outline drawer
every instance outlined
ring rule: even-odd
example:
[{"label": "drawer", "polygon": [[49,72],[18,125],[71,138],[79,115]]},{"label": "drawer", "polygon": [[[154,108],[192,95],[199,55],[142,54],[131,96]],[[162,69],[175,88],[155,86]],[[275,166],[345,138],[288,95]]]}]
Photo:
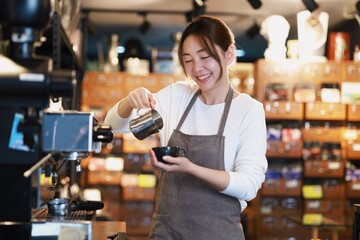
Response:
[{"label": "drawer", "polygon": [[344,177],[345,172],[344,167],[344,162],[342,161],[336,161],[314,160],[307,160],[309,161],[304,161],[304,175],[305,177],[326,178],[340,178]]},{"label": "drawer", "polygon": [[[290,233],[289,237],[290,235],[291,237],[293,233],[298,231],[299,225],[295,223],[286,217],[281,215],[263,215],[261,218],[260,232],[264,235],[268,235],[273,237],[278,236],[285,236]],[[278,238],[281,239],[288,239],[286,238]]]},{"label": "drawer", "polygon": [[352,62],[348,62],[350,63],[346,65],[346,78],[344,78],[348,81],[351,81],[358,82],[360,77],[360,64],[358,63]]},{"label": "drawer", "polygon": [[335,103],[331,103],[315,102],[313,103],[306,103],[305,106],[305,118],[309,120],[345,120],[346,118],[346,106],[345,104]]},{"label": "drawer", "polygon": [[350,121],[360,121],[360,104],[351,104],[347,105],[347,120]]},{"label": "drawer", "polygon": [[262,192],[263,196],[291,196],[300,197],[301,195],[301,191],[302,181],[298,179],[266,179],[262,187]]},{"label": "drawer", "polygon": [[345,212],[345,201],[343,200],[304,200],[304,213],[316,213],[329,215],[336,216],[343,216]]},{"label": "drawer", "polygon": [[269,197],[267,196],[263,196],[261,200],[260,206],[260,210],[261,214],[283,214],[290,213],[294,214],[297,213],[301,213],[303,209],[302,206],[302,199],[299,197],[277,197],[273,196]]},{"label": "drawer", "polygon": [[266,156],[272,158],[270,157],[281,158],[301,158],[302,156],[302,141],[293,141],[287,142],[275,140],[268,140],[267,143],[267,151]]},{"label": "drawer", "polygon": [[122,173],[121,171],[108,171],[102,170],[104,171],[89,171],[88,174],[88,179],[87,177],[88,184],[95,184],[114,185],[120,185]]},{"label": "drawer", "polygon": [[349,198],[360,198],[360,182],[358,181],[347,181],[346,184],[346,197]]},{"label": "drawer", "polygon": [[265,114],[267,119],[272,119],[293,120],[302,120],[304,116],[304,104],[302,103],[298,103],[290,101],[266,101],[264,104]]},{"label": "drawer", "polygon": [[154,201],[155,199],[155,188],[150,188],[130,187],[125,187],[124,189],[123,187],[122,197],[124,201]]},{"label": "drawer", "polygon": [[326,179],[328,180],[324,180],[322,184],[323,191],[323,195],[324,199],[338,199],[344,196],[345,196],[345,182],[344,184],[343,180],[333,179]]},{"label": "drawer", "polygon": [[360,159],[360,142],[355,142],[347,144],[347,158],[350,159]]}]

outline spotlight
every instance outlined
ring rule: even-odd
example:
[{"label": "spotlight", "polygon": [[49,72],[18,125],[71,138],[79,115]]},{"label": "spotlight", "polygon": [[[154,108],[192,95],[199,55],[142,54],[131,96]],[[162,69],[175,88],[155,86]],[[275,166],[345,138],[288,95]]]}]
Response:
[{"label": "spotlight", "polygon": [[255,23],[247,30],[245,31],[247,32],[245,32],[248,37],[252,39],[253,38],[258,34],[259,34],[260,30],[260,26],[256,23]]},{"label": "spotlight", "polygon": [[147,19],[147,14],[145,13],[138,13],[143,16],[143,21],[141,25],[140,25],[138,29],[140,33],[144,34],[150,29],[151,25],[149,21]]},{"label": "spotlight", "polygon": [[259,0],[248,0],[249,4],[251,5],[253,9],[258,9],[262,6],[262,2]]},{"label": "spotlight", "polygon": [[308,10],[311,12],[316,11],[314,10],[318,9],[319,6],[318,5],[315,1],[316,0],[302,0],[303,3],[307,9]]},{"label": "spotlight", "polygon": [[195,18],[200,15],[204,15],[205,13],[206,8],[205,3],[206,0],[193,0],[193,10],[189,11],[185,13],[186,21],[188,22],[192,22],[194,18]]}]

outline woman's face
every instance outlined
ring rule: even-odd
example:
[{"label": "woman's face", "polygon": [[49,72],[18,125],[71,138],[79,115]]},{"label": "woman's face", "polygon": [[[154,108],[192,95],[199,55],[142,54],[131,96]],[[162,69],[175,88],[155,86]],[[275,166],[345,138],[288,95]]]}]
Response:
[{"label": "woman's face", "polygon": [[212,90],[222,82],[227,81],[225,68],[226,69],[225,53],[216,45],[216,49],[219,54],[224,71],[223,72],[223,76],[220,76],[221,69],[218,63],[215,59],[210,56],[210,55],[204,48],[196,37],[191,35],[185,39],[183,46],[183,58],[185,70],[187,75],[191,77],[199,86],[202,91],[208,91]]}]

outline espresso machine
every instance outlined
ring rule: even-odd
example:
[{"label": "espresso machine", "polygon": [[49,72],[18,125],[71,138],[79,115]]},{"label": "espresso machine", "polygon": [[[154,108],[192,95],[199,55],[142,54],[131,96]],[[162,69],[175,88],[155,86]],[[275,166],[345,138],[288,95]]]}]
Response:
[{"label": "espresso machine", "polygon": [[[32,234],[35,228],[39,230],[39,225],[34,226],[33,219],[33,209],[38,207],[37,197],[39,170],[44,163],[50,160],[71,162],[79,170],[79,160],[102,147],[100,142],[108,142],[112,140],[112,133],[110,128],[97,122],[92,113],[79,112],[75,104],[70,103],[80,100],[79,91],[81,83],[82,70],[74,65],[63,67],[59,60],[62,51],[58,45],[62,40],[57,38],[63,36],[59,16],[56,12],[56,4],[60,1],[46,0],[1,0],[0,5],[0,111],[0,189],[1,193],[0,204],[0,239],[33,239]],[[71,108],[58,112],[49,111],[50,102],[55,102],[59,99],[64,99]],[[44,38],[44,32],[50,30],[52,34],[50,40]]]}]

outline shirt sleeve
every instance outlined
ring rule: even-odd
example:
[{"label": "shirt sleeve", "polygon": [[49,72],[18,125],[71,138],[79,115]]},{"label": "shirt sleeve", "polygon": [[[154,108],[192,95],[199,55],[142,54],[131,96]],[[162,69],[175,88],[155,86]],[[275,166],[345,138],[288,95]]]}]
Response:
[{"label": "shirt sleeve", "polygon": [[265,175],[268,165],[266,157],[267,141],[266,127],[264,110],[261,104],[258,104],[251,108],[244,118],[242,129],[239,138],[240,139],[237,152],[233,171],[228,171],[230,178],[228,186],[222,193],[247,201],[249,201],[255,198],[265,179]]},{"label": "shirt sleeve", "polygon": [[108,111],[104,120],[104,123],[110,125],[114,133],[118,134],[131,132],[130,131],[130,129],[129,124],[130,120],[134,118],[136,113],[134,110],[128,118],[124,118],[120,117],[117,111],[119,103],[118,101],[109,111]]}]

